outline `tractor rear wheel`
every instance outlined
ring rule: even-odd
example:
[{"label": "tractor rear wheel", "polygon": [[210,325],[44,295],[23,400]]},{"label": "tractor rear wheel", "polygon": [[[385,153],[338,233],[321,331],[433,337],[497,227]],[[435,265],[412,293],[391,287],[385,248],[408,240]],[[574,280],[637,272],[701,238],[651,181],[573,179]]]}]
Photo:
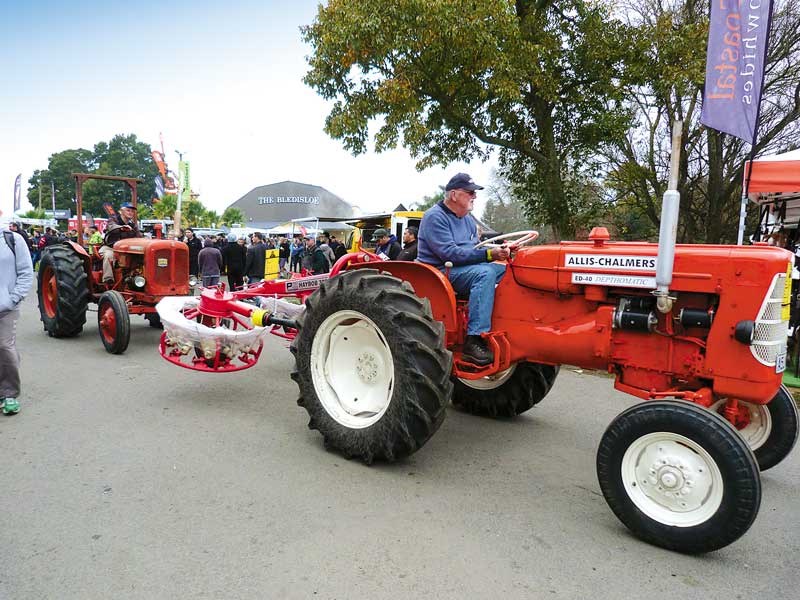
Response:
[{"label": "tractor rear wheel", "polygon": [[107,291],[101,295],[98,304],[98,325],[100,336],[106,350],[112,354],[123,354],[128,347],[130,336],[130,319],[126,302],[122,294],[116,291]]},{"label": "tractor rear wheel", "polygon": [[45,329],[51,337],[73,337],[80,333],[86,320],[86,313],[88,300],[87,276],[82,259],[69,247],[61,244],[49,246],[42,254],[38,276],[38,288],[37,292],[41,319]]},{"label": "tractor rear wheel", "polygon": [[515,363],[510,368],[495,375],[475,380],[456,378],[453,396],[453,404],[471,414],[494,417],[514,417],[530,409],[541,401],[551,389],[559,371],[559,367],[537,363]]},{"label": "tractor rear wheel", "polygon": [[[796,444],[800,430],[798,409],[791,392],[782,384],[775,397],[766,405],[739,402],[740,406],[745,406],[749,413],[749,423],[738,431],[754,453],[760,469],[764,471],[777,465],[790,454]],[[711,409],[720,414],[724,411],[726,400],[721,400],[711,406]]]},{"label": "tractor rear wheel", "polygon": [[715,413],[701,407],[681,401],[650,401],[634,406],[620,414],[609,426],[602,438],[597,455],[597,475],[603,495],[616,516],[638,537],[654,545],[684,553],[702,553],[719,549],[735,541],[749,529],[758,513],[761,497],[761,485],[757,462],[746,443],[730,424]]},{"label": "tractor rear wheel", "polygon": [[443,421],[452,391],[450,376],[452,357],[445,347],[443,325],[432,318],[429,302],[416,296],[409,283],[372,269],[358,269],[341,273],[325,282],[306,300],[304,313],[298,320],[298,334],[290,347],[297,364],[292,376],[300,388],[298,403],[310,414],[309,428],[320,430],[327,447],[370,464],[374,459],[391,461],[411,454],[423,445],[437,430]]}]

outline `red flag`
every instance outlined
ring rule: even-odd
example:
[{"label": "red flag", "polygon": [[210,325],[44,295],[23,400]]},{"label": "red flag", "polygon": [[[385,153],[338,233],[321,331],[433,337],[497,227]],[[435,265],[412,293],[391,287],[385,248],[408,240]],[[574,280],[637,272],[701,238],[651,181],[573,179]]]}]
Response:
[{"label": "red flag", "polygon": [[307,229],[303,226],[301,224],[300,229],[300,230],[303,236],[309,235]]}]

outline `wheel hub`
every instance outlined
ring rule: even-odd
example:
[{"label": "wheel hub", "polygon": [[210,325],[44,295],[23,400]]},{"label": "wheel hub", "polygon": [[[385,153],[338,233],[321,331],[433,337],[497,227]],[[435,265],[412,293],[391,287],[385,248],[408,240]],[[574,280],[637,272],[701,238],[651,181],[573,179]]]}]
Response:
[{"label": "wheel hub", "polygon": [[680,493],[686,494],[689,490],[683,489],[687,482],[679,468],[670,465],[662,467],[656,471],[656,475],[650,478],[651,485],[657,485],[657,489],[667,492]]},{"label": "wheel hub", "polygon": [[311,370],[316,392],[326,411],[334,419],[347,427],[356,428],[368,427],[379,420],[388,408],[393,394],[394,380],[394,366],[392,352],[380,329],[374,322],[363,314],[355,311],[346,310],[333,313],[319,326],[312,344],[311,359]]},{"label": "wheel hub", "polygon": [[688,526],[702,520],[715,511],[721,501],[723,488],[718,468],[711,457],[696,443],[680,435],[666,432],[659,432],[644,436],[632,444],[623,458],[623,475],[627,479],[626,487],[633,501],[641,510],[663,522],[678,526]]},{"label": "wheel hub", "polygon": [[366,351],[360,354],[357,359],[356,371],[363,383],[372,383],[378,377],[378,372],[377,359],[373,353]]}]

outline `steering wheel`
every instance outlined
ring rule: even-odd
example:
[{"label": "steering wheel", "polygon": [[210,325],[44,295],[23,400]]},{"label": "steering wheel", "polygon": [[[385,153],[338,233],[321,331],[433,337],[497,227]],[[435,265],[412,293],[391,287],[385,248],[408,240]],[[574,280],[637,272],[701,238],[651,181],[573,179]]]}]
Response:
[{"label": "steering wheel", "polygon": [[505,245],[496,243],[499,240],[510,241],[513,243],[509,244],[518,247],[530,244],[539,237],[539,232],[532,230],[523,230],[506,234],[502,234],[491,238],[477,244],[474,248],[496,248]]}]

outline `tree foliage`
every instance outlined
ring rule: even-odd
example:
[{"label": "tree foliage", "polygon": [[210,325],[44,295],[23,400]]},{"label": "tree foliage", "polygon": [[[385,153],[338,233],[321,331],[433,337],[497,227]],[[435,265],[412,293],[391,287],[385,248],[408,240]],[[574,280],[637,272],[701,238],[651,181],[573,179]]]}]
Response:
[{"label": "tree foliage", "polygon": [[[150,155],[150,146],[138,140],[136,135],[115,135],[110,142],[98,142],[91,151],[83,148],[59,151],[49,157],[47,169],[35,170],[29,181],[27,196],[30,203],[38,208],[41,188],[43,208],[51,208],[51,185],[55,185],[56,199],[56,208],[75,210],[75,182],[71,175],[75,173],[136,177],[142,180],[137,189],[140,202],[148,206],[155,195],[154,179],[158,172]],[[130,200],[130,190],[124,183],[90,180],[83,185],[83,211],[96,216],[102,214],[101,206],[105,202],[111,202],[118,206],[123,202]]]},{"label": "tree foliage", "polygon": [[[642,216],[650,222],[649,229],[657,229],[660,221],[661,199],[667,187],[670,152],[670,126],[676,120],[683,120],[678,188],[681,195],[681,217],[678,232],[680,241],[718,243],[736,241],[744,163],[751,147],[737,138],[706,128],[699,123],[704,77],[708,23],[708,1],[657,0],[623,6],[624,12],[638,30],[640,39],[649,40],[649,46],[643,50],[641,66],[645,84],[631,89],[627,102],[634,112],[636,125],[622,142],[605,148],[611,169],[608,180],[621,209],[631,211],[629,222],[643,225]],[[800,39],[800,0],[777,1],[771,32],[763,92],[757,154],[778,152],[796,142],[800,128]]]},{"label": "tree foliage", "polygon": [[221,216],[219,220],[219,224],[229,227],[245,225],[245,215],[241,210],[235,207],[228,207]]},{"label": "tree foliage", "polygon": [[525,201],[529,213],[551,224],[557,234],[569,234],[576,226],[576,203],[564,203],[565,194],[583,192],[592,173],[586,169],[598,145],[619,139],[626,132],[629,111],[621,104],[623,87],[633,73],[626,68],[638,52],[635,35],[621,21],[610,19],[601,3],[572,0],[556,1],[448,0],[333,0],[320,8],[314,23],[301,30],[313,49],[305,82],[334,104],[325,124],[326,132],[355,154],[366,152],[372,124],[378,125],[373,140],[377,152],[403,144],[418,161],[418,168],[488,156],[492,147],[499,149],[500,164]]},{"label": "tree foliage", "polygon": [[422,200],[411,204],[411,209],[419,211],[425,211],[432,207],[444,199],[444,191],[441,190],[430,196],[424,196]]},{"label": "tree foliage", "polygon": [[[73,149],[57,152],[49,157],[47,169],[36,170],[29,180],[27,196],[32,205],[38,207],[40,188],[42,195],[42,208],[51,209],[51,181],[56,189],[56,208],[74,211],[75,183],[71,175],[75,173],[136,177],[142,181],[137,187],[139,205],[138,218],[171,219],[177,208],[177,197],[169,193],[159,200],[155,198],[155,178],[158,174],[158,170],[151,157],[151,147],[133,135],[115,135],[109,142],[102,141],[95,144],[93,150]],[[87,180],[83,187],[83,212],[97,217],[103,214],[102,204],[109,201],[117,207],[131,198],[129,187],[121,182],[95,180]],[[244,216],[237,208],[228,209],[221,218],[214,210],[206,209],[200,201],[194,198],[182,206],[183,226],[207,226],[245,222]]]}]

